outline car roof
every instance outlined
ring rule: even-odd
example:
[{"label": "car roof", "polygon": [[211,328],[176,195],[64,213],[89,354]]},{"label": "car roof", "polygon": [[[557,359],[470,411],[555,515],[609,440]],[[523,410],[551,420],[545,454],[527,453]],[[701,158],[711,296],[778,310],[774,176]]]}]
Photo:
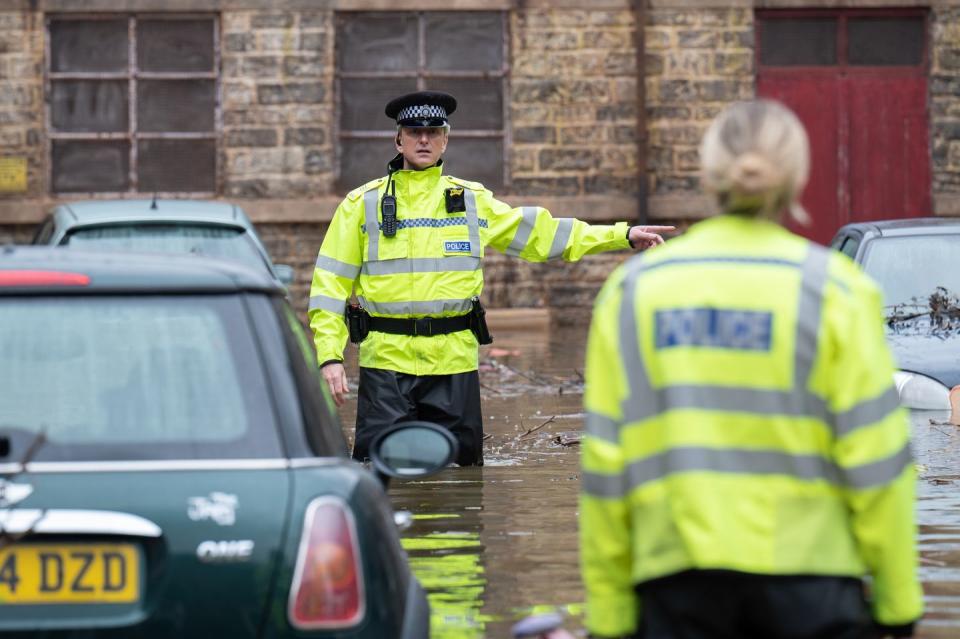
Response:
[{"label": "car roof", "polygon": [[[224,293],[250,291],[284,295],[284,288],[265,272],[234,261],[187,254],[160,254],[129,252],[105,252],[42,246],[10,246],[0,247],[0,295],[21,294],[61,294],[120,293]],[[68,280],[77,275],[87,282],[33,284],[29,281],[32,276],[42,279],[50,275],[66,274]],[[23,271],[25,280],[17,281],[11,271]]]},{"label": "car roof", "polygon": [[52,213],[58,225],[69,227],[87,225],[111,224],[121,222],[152,222],[163,221],[229,225],[248,229],[252,228],[251,222],[240,208],[230,203],[213,201],[162,199],[155,200],[145,199],[113,199],[109,200],[90,200],[66,203],[57,206]]},{"label": "car roof", "polygon": [[838,231],[856,231],[864,235],[879,236],[899,236],[960,233],[960,218],[940,217],[923,217],[917,218],[898,219],[858,222],[845,225]]}]

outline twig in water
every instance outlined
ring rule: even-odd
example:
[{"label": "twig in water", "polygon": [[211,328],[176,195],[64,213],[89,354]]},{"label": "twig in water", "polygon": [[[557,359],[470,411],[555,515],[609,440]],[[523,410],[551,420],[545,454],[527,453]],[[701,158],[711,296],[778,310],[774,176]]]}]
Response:
[{"label": "twig in water", "polygon": [[518,437],[518,439],[522,439],[540,429],[546,425],[553,422],[557,416],[555,415],[549,418],[540,424],[536,426],[530,428]]}]

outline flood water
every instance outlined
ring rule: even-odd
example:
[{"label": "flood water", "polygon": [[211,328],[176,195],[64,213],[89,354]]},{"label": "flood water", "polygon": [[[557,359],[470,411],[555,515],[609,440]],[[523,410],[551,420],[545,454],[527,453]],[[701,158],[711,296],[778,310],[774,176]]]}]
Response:
[{"label": "flood water", "polygon": [[[510,626],[521,617],[536,612],[559,610],[569,615],[566,627],[580,636],[583,595],[578,566],[577,503],[579,484],[579,434],[582,427],[582,377],[586,326],[539,333],[496,333],[496,344],[481,349],[481,377],[486,438],[484,468],[452,468],[421,482],[394,482],[389,491],[395,508],[413,511],[416,523],[402,535],[413,569],[428,592],[432,608],[432,636],[436,639],[502,639],[510,636]],[[921,573],[926,595],[926,615],[915,637],[922,639],[960,638],[960,428],[945,423],[947,413],[913,413],[913,446],[920,476],[918,510],[920,527]],[[344,423],[353,429],[356,402],[352,400],[343,410]],[[352,368],[351,382],[356,389],[356,368]]]}]

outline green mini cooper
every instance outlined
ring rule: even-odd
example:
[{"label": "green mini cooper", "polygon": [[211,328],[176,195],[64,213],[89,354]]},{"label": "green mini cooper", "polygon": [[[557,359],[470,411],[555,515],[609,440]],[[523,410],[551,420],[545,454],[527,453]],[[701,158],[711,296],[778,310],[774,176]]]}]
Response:
[{"label": "green mini cooper", "polygon": [[[0,631],[6,636],[147,637],[256,637],[421,638],[429,635],[429,611],[424,592],[410,572],[381,479],[348,458],[339,422],[317,371],[312,347],[276,279],[233,262],[194,257],[99,254],[38,247],[0,248]],[[411,476],[443,466],[453,457],[439,428],[422,441],[378,445],[378,455],[392,445],[396,465],[378,463],[386,471]]]}]

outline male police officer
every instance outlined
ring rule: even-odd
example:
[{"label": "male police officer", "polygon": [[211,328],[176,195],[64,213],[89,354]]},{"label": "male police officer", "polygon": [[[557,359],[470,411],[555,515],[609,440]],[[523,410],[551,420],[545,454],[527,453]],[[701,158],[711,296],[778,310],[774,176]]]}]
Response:
[{"label": "male police officer", "polygon": [[[365,459],[372,436],[393,424],[418,418],[447,426],[459,440],[459,465],[482,464],[482,426],[478,370],[478,343],[490,343],[479,301],[483,283],[481,262],[486,246],[535,262],[561,258],[572,262],[587,254],[627,248],[645,248],[664,242],[657,233],[673,227],[592,226],[574,219],[556,219],[540,207],[514,208],[497,200],[480,184],[443,174],[442,154],[448,143],[448,116],[456,110],[456,100],[446,93],[423,91],[396,98],[385,107],[387,116],[397,121],[396,146],[398,154],[388,165],[388,174],[351,191],[338,207],[319,252],[311,288],[309,314],[322,373],[338,405],[344,403],[348,385],[342,362],[346,338],[359,343],[360,373],[354,459]],[[360,307],[344,307],[354,291]]]}]

